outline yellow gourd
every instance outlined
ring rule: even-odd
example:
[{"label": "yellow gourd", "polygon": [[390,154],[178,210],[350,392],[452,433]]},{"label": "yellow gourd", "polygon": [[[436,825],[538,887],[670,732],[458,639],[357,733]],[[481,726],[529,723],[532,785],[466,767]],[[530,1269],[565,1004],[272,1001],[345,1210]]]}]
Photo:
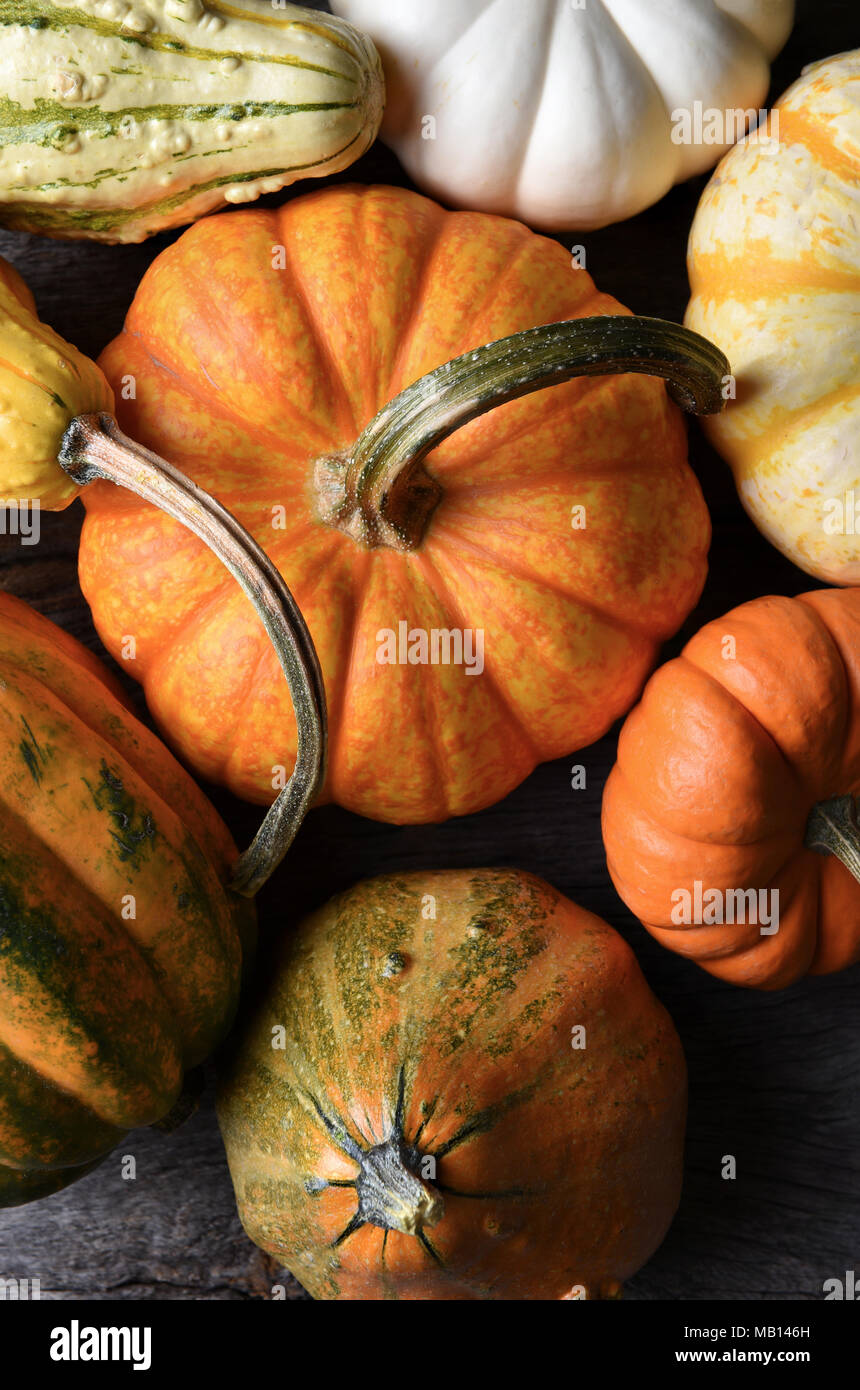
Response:
[{"label": "yellow gourd", "polygon": [[13,267],[0,258],[0,505],[11,506],[37,502],[43,508],[56,511],[65,508],[81,490],[57,461],[63,434],[76,415],[113,410],[113,393],[99,367],[39,320],[31,292]]}]

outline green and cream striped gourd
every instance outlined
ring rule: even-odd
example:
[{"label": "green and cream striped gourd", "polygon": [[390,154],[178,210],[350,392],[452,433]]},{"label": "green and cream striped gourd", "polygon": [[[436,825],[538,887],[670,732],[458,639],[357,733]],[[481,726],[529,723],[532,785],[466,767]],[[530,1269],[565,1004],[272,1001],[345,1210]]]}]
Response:
[{"label": "green and cream striped gourd", "polygon": [[244,203],[305,177],[318,177],[348,167],[375,140],[382,114],[384,85],[379,57],[371,41],[341,20],[293,5],[277,6],[261,0],[0,0],[0,222],[10,227],[60,237],[131,243],[166,228],[186,223],[226,203]]}]

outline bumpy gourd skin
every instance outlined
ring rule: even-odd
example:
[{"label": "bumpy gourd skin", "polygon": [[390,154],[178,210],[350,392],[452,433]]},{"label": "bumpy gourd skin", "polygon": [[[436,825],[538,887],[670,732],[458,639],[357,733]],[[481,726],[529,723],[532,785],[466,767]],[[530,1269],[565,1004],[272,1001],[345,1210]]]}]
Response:
[{"label": "bumpy gourd skin", "polygon": [[[535,877],[511,869],[393,875],[363,883],[336,898],[287,936],[281,961],[221,1083],[219,1117],[243,1223],[251,1238],[277,1257],[317,1299],[472,1301],[618,1297],[621,1285],[658,1247],[677,1207],[681,1184],[686,1078],[682,1047],[668,1014],[652,995],[629,947],[618,934]],[[373,1166],[391,1143],[400,1144],[402,1186],[390,1178],[385,1219],[366,1216]]]},{"label": "bumpy gourd skin", "polygon": [[266,0],[52,0],[7,0],[0,9],[0,220],[7,226],[51,236],[137,243],[157,231],[191,221],[227,203],[248,202],[300,179],[336,173],[361,156],[375,139],[382,115],[384,84],[379,57],[371,41],[339,19],[294,5],[273,6]]},{"label": "bumpy gourd skin", "polygon": [[80,491],[56,461],[62,437],[71,420],[78,414],[113,409],[113,393],[99,367],[39,320],[31,292],[13,267],[0,258],[0,506],[36,502],[47,510],[63,510]]}]

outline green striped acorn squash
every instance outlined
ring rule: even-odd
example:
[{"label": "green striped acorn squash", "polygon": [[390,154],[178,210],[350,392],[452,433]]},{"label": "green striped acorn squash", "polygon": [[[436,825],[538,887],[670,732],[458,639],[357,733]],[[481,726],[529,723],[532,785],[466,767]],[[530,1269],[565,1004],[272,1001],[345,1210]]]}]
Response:
[{"label": "green striped acorn squash", "polygon": [[136,720],[107,670],[80,644],[18,600],[3,593],[0,603],[0,1205],[16,1204],[64,1186],[115,1145],[126,1130],[164,1118],[180,1096],[185,1072],[203,1061],[226,1034],[238,1003],[243,939],[250,945],[254,931],[252,905],[225,888],[235,851],[230,834],[204,796],[159,740]]},{"label": "green striped acorn squash", "polygon": [[247,202],[305,177],[319,177],[348,167],[375,139],[382,116],[384,86],[380,61],[372,42],[344,21],[287,3],[281,9],[261,0],[0,0],[0,220],[7,226],[58,237],[132,243],[160,230],[186,223],[226,203]]},{"label": "green striped acorn squash", "polygon": [[319,1299],[465,1300],[610,1298],[659,1245],[678,1206],[687,1082],[683,1052],[671,1019],[650,991],[630,948],[609,926],[530,874],[493,869],[387,876],[363,883],[334,899],[287,937],[262,999],[234,1035],[237,1044],[222,1073],[218,1111],[241,1218],[250,1237],[279,1260]]},{"label": "green striped acorn squash", "polygon": [[[274,869],[286,846],[267,820],[249,850],[238,858],[230,834],[205,796],[155,735],[136,720],[109,671],[72,637],[10,595],[0,594],[0,1168],[0,1207],[21,1204],[62,1188],[92,1169],[133,1127],[155,1124],[168,1127],[188,1111],[189,1074],[223,1040],[234,1018],[243,971],[256,935],[250,892]],[[296,771],[315,783],[307,764]],[[241,881],[254,869],[250,889]]]}]

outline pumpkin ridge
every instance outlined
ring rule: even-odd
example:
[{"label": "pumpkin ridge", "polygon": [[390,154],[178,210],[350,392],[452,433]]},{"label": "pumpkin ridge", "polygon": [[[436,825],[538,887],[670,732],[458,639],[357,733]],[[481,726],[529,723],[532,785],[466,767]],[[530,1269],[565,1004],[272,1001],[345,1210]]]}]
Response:
[{"label": "pumpkin ridge", "polygon": [[[656,471],[649,462],[627,461],[620,457],[609,461],[608,466],[574,470],[561,467],[548,468],[542,472],[515,477],[501,477],[485,482],[458,482],[445,487],[446,500],[459,512],[461,508],[465,510],[470,499],[497,496],[509,492],[515,495],[522,495],[533,490],[539,491],[548,487],[567,485],[573,478],[576,483],[599,484],[611,481],[612,476],[622,464],[625,479],[645,481]],[[428,537],[434,520],[440,516],[444,519],[445,513],[440,505],[428,528]],[[518,512],[504,520],[521,522],[522,518]]]},{"label": "pumpkin ridge", "polygon": [[[172,807],[150,780],[144,758],[137,764],[128,755],[127,748],[120,751],[109,739],[96,720],[87,718],[88,710],[79,708],[66,697],[65,693],[48,684],[40,674],[22,664],[8,659],[4,652],[1,665],[17,669],[20,684],[11,693],[28,709],[27,691],[35,687],[49,714],[66,719],[69,736],[80,726],[91,736],[102,767],[106,767],[109,759],[121,758],[153,804],[148,810],[156,812],[163,822],[165,817],[172,823],[180,819]],[[29,744],[23,739],[21,751],[35,782],[40,782],[39,759],[41,752],[26,717],[21,714]],[[207,859],[205,838],[188,828],[187,837],[196,846],[204,863]],[[135,715],[117,698],[119,724],[124,728],[135,720]],[[25,821],[21,813],[5,801],[5,811]],[[204,828],[207,832],[206,839],[217,851],[220,847]],[[93,675],[82,663],[81,670],[85,676]],[[71,861],[59,860],[70,867]],[[105,693],[114,694],[105,685]]]},{"label": "pumpkin ridge", "polygon": [[[349,657],[349,666],[344,672],[343,690],[337,695],[338,723],[332,721],[335,732],[332,739],[328,785],[332,788],[332,795],[336,800],[340,794],[333,789],[340,786],[343,772],[340,755],[341,746],[346,747],[347,741],[343,736],[343,731],[354,717],[355,692],[359,687],[350,679],[358,661],[358,641],[363,610],[374,611],[370,606],[372,591],[373,555],[359,550],[364,571],[353,586],[356,597],[355,613]],[[429,790],[441,805],[443,814],[447,811],[448,803],[447,781],[435,729],[428,729],[424,750],[433,768],[433,783]],[[414,571],[410,565],[400,565],[396,572],[400,581],[400,587],[414,592]],[[427,708],[427,683],[421,682],[418,688],[423,708]]]},{"label": "pumpkin ridge", "polygon": [[[338,1115],[334,1119],[326,1113],[319,1099],[314,1093],[307,1090],[299,1083],[295,1088],[296,1094],[305,1106],[309,1104],[308,1113],[316,1116],[328,1138],[333,1141],[342,1152],[358,1163],[367,1146],[365,1136],[359,1132],[358,1140],[350,1132],[348,1126],[342,1116]],[[296,1071],[296,1080],[299,1081],[299,1075]]]},{"label": "pumpkin ridge", "polygon": [[228,785],[234,785],[232,772],[239,773],[244,757],[245,751],[241,738],[243,714],[259,685],[258,678],[262,669],[266,666],[273,652],[263,633],[263,639],[258,642],[257,659],[247,674],[240,697],[237,702],[237,716],[229,735],[224,744],[224,755],[218,766],[217,780],[221,781]]},{"label": "pumpkin ridge", "polygon": [[[419,684],[422,711],[426,716],[427,746],[435,772],[435,791],[441,802],[443,820],[450,818],[452,811],[445,755],[441,739],[441,731],[443,724],[437,704],[435,682],[429,679]],[[415,589],[415,570],[434,569],[425,556],[415,553],[412,564],[405,566],[405,572],[409,577],[411,588]],[[440,608],[445,612],[449,597],[443,585],[433,594],[433,586],[427,584],[427,576],[425,572],[421,576],[424,587],[434,596],[438,598]],[[460,614],[454,606],[452,610],[456,617],[461,618]]]},{"label": "pumpkin ridge", "polygon": [[[505,693],[504,686],[494,674],[492,663],[485,660],[482,677],[486,677],[487,682],[513,730],[518,734],[522,745],[532,760],[531,772],[542,760],[535,745],[519,714],[510,704]],[[417,553],[414,557],[415,561],[432,574],[434,586],[451,614],[457,619],[461,628],[469,627],[464,614],[458,602],[430,556],[425,553]],[[429,731],[431,738],[436,739],[438,744],[434,720],[430,722]],[[425,693],[435,686],[429,680],[423,688]],[[435,701],[432,697],[435,712]]]},{"label": "pumpkin ridge", "polygon": [[[52,981],[49,971],[46,984],[38,971],[36,927],[29,927],[27,934],[30,957],[18,965],[19,979],[32,978],[31,964],[35,964],[37,978],[54,1005],[63,1005],[64,1017],[80,1029],[79,1053],[95,1043],[97,1052],[106,1045],[109,1059],[101,1076],[91,1073],[74,1085],[56,1054],[50,1061],[36,1049],[26,1050],[19,1028],[11,1029],[5,1012],[0,1018],[0,1044],[11,1054],[65,1095],[93,1113],[100,1122],[124,1130],[149,1121],[146,1117],[136,1120],[134,1125],[118,1123],[116,1117],[111,1115],[110,1093],[122,1079],[116,1075],[120,1068],[152,1097],[154,1092],[153,1077],[133,1065],[139,1060],[137,1048],[122,1048],[121,1041],[113,1037],[91,1012],[83,1012],[84,999],[76,1003],[67,983],[61,978]],[[176,1065],[176,1079],[172,1089],[174,1097],[179,1093],[182,1041],[153,965],[136,941],[124,934],[123,949],[129,951],[163,1005],[161,1024],[166,1029],[162,1041],[170,1043]],[[108,915],[97,896],[76,880],[78,890],[85,902],[92,903],[96,909],[93,919],[105,927]],[[0,859],[4,880],[0,901],[4,915],[12,905],[9,900],[10,860],[5,853]],[[3,931],[0,964],[9,958],[8,933]],[[55,858],[51,846],[38,842],[39,855]],[[166,1056],[160,1069],[166,1086]],[[109,1094],[92,1095],[94,1086]],[[32,844],[36,837],[25,827]],[[151,1099],[152,1118],[158,1118]],[[81,952],[80,943],[73,942],[74,948]]]},{"label": "pumpkin ridge", "polygon": [[[536,254],[536,243],[541,242],[554,253],[563,249],[552,239],[533,232],[523,223],[513,222],[523,232],[518,241],[512,244],[510,256],[490,283],[480,301],[470,306],[470,313],[464,325],[464,340],[455,352],[455,356],[464,354],[490,340],[480,328],[482,320],[488,317],[499,296],[506,288],[522,258]],[[484,220],[492,218],[493,214],[479,213],[453,212],[454,218],[479,217]],[[600,294],[586,269],[576,273],[587,278],[593,288],[588,299]],[[588,317],[575,313],[570,318]]]},{"label": "pumpkin ridge", "polygon": [[[487,1062],[498,1065],[501,1054],[492,1047],[496,1034],[491,1030],[504,997],[512,1026],[522,1038],[524,1021],[533,1018],[537,1007],[539,1028],[524,1040],[521,1052],[527,1055],[533,1044],[539,1049],[545,1045],[542,1029],[546,1012],[558,999],[558,983],[535,994],[531,975],[533,964],[547,951],[547,915],[525,916],[537,911],[530,875],[520,874],[521,894],[512,905],[506,896],[510,888],[510,879],[503,870],[489,875],[474,874],[470,882],[479,908],[471,923],[482,925],[497,912],[506,920],[508,912],[518,911],[522,924],[514,933],[477,939],[477,949],[470,949],[467,961],[459,945],[447,948],[448,965],[435,967],[439,987],[447,991],[455,988],[462,997],[475,982],[488,979],[491,983],[479,987],[479,995],[465,1025],[465,1044],[477,1047],[476,1037],[483,1028],[487,1035],[480,1045]],[[438,1156],[443,1151],[425,1134],[429,1123],[432,1132],[433,1120],[447,1126],[453,1112],[447,1108],[438,1114],[438,1103],[449,1089],[453,1095],[468,1089],[468,1072],[446,1051],[446,1088],[432,1097],[419,1130],[424,1151]],[[429,1012],[424,1022],[424,1036],[444,1038],[450,1030],[450,1005],[442,1004],[442,1016]],[[487,1132],[507,1110],[485,1106],[486,1114],[478,1129],[474,1113],[463,1123],[470,1135]],[[552,1072],[558,1059],[550,1056],[540,1065],[535,1086],[539,1086]],[[420,1056],[423,1045],[421,1034],[404,1039],[407,1055]],[[524,1103],[529,1097],[521,1092],[507,1098],[512,1105]],[[433,972],[428,953],[419,952],[426,970]],[[417,1073],[410,1075],[413,1100],[418,1083]],[[408,877],[403,888],[413,891]],[[525,994],[512,993],[520,986]]]},{"label": "pumpkin ridge", "polygon": [[413,197],[432,207],[434,223],[432,234],[427,240],[422,257],[422,262],[415,284],[412,302],[400,336],[399,345],[392,361],[386,393],[386,399],[392,399],[397,395],[396,385],[402,378],[403,364],[412,349],[415,332],[429,297],[429,293],[434,275],[434,266],[447,226],[446,217],[442,208],[430,199],[414,193]]},{"label": "pumpkin ridge", "polygon": [[491,1131],[499,1120],[512,1110],[532,1099],[557,1069],[557,1060],[549,1057],[534,1074],[532,1081],[518,1090],[510,1092],[500,1101],[485,1107],[465,1121],[452,1137],[436,1148],[428,1151],[437,1159],[445,1158],[455,1149],[475,1138]]},{"label": "pumpkin ridge", "polygon": [[[817,861],[813,868],[816,878],[815,916],[808,933],[812,941],[804,942],[804,919],[797,911],[797,897],[791,890],[796,887],[797,870],[789,859],[764,884],[765,891],[778,894],[780,903],[785,901],[784,889],[773,887],[779,879],[788,879],[789,897],[789,913],[781,911],[779,931],[771,936],[761,936],[755,924],[747,924],[746,931],[752,934],[748,943],[743,943],[743,934],[735,923],[735,932],[741,941],[734,948],[727,946],[721,953],[706,949],[697,958],[708,963],[706,968],[718,978],[735,979],[737,971],[752,966],[746,973],[746,982],[757,977],[759,988],[772,991],[782,988],[808,973],[816,952],[820,934],[819,907],[823,859],[809,851],[805,858],[813,857]],[[725,926],[698,925],[688,929],[695,933],[704,934],[710,939],[714,932],[724,932]],[[654,928],[658,938],[672,933],[672,928]],[[795,963],[798,957],[802,960],[799,971]],[[777,959],[775,969],[771,961],[775,955]],[[787,968],[785,963],[786,955],[790,960]]]},{"label": "pumpkin ridge", "polygon": [[[157,792],[129,763],[128,768],[142,784],[149,800],[154,804],[160,852],[169,849],[171,857],[165,866],[172,874],[184,872],[187,880],[186,896],[196,895],[200,908],[200,918],[205,919],[208,930],[202,951],[212,969],[219,965],[222,977],[231,978],[237,975],[235,955],[231,953],[226,921],[219,912],[209,884],[200,880],[200,868],[208,863],[204,848]],[[208,1019],[188,1014],[182,1006],[180,991],[184,980],[164,967],[155,942],[149,943],[132,929],[131,920],[124,918],[76,870],[76,850],[57,836],[44,850],[87,901],[98,904],[99,913],[111,921],[115,933],[118,926],[125,941],[145,963],[159,992],[172,1011],[172,1018],[184,1020],[186,1031],[181,1050],[184,1059],[189,1065],[200,1060],[200,1045],[209,1031]],[[42,845],[37,824],[31,822],[20,808],[5,800],[2,808],[6,826],[13,821],[28,844]],[[131,857],[135,875],[142,866],[133,862],[133,854],[126,854],[126,845],[114,831],[109,831],[119,846],[120,863]],[[140,891],[141,886],[133,876],[125,882],[118,877],[116,888]],[[103,744],[108,756],[116,753],[99,732],[89,729],[93,739]],[[186,838],[199,858],[199,863],[192,862],[186,843]],[[212,1013],[211,999],[205,998],[207,1016]],[[145,810],[147,818],[153,817],[152,805]],[[170,834],[164,832],[165,820],[169,824]],[[104,752],[101,766],[107,768]],[[68,852],[67,859],[60,851],[61,847]],[[168,964],[172,953],[168,942]]]},{"label": "pumpkin ridge", "polygon": [[478,13],[468,20],[465,26],[456,36],[445,40],[448,48],[453,48],[460,44],[462,41],[476,25],[482,21],[486,15],[493,7],[499,3],[499,0],[484,0],[483,6]]},{"label": "pumpkin ridge", "polygon": [[[121,333],[109,347],[120,342],[125,335],[138,341],[146,357],[146,369],[163,372],[175,381],[179,389],[206,412],[220,414],[224,420],[237,427],[241,433],[248,435],[249,421],[233,404],[231,398],[221,390],[215,398],[176,366],[166,359],[171,357],[168,342],[159,336],[150,342],[152,334],[146,335],[138,329],[129,327],[133,304]],[[254,437],[270,449],[276,458],[283,458],[284,441],[282,436],[255,420],[253,427]],[[320,436],[319,448],[323,451],[331,445],[318,425],[297,408],[293,407],[294,415]],[[118,416],[123,415],[121,401],[118,405]],[[141,507],[149,507],[150,503],[140,502]],[[99,358],[100,364],[105,357],[104,351]],[[147,443],[141,436],[140,442]]]},{"label": "pumpkin ridge", "polygon": [[[60,629],[56,638],[44,628],[52,626],[47,619],[7,594],[3,594],[0,606],[3,622],[14,626],[21,634],[20,651],[11,646],[0,651],[0,666],[10,667],[35,683],[39,690],[50,696],[55,706],[114,751],[109,738],[109,724],[122,729],[125,741],[121,756],[158,804],[166,808],[170,804],[150,776],[158,745],[154,734],[138,722],[128,697],[113,674],[101,666],[94,654]],[[188,793],[181,818],[185,820],[190,838],[212,864],[231,864],[236,848],[222,823],[213,821],[211,808],[190,776],[185,776],[184,788]],[[43,643],[50,640],[61,656],[65,667],[74,667],[88,684],[85,692],[58,688],[55,671],[34,671],[24,662],[28,643]],[[99,682],[99,690],[105,705],[103,720],[99,720],[89,684],[96,677]],[[145,735],[143,745],[127,736],[138,730]]]},{"label": "pumpkin ridge", "polygon": [[[728,697],[743,713],[745,719],[750,725],[764,734],[769,744],[779,756],[781,762],[790,772],[802,796],[806,796],[808,791],[797,769],[781,747],[772,731],[768,729],[740,698],[736,693],[726,686],[711,672],[705,669],[688,653],[682,652],[677,659],[687,664],[710,685]],[[733,842],[739,845],[747,843],[759,843],[759,840],[749,842],[743,841]],[[695,841],[693,843],[710,843]],[[722,843],[720,840],[712,843]]]},{"label": "pumpkin ridge", "polygon": [[[41,687],[46,688],[42,678],[26,663],[26,643],[28,639],[39,641],[43,635],[39,625],[30,626],[19,616],[18,605],[25,606],[14,596],[3,591],[1,603],[4,623],[13,623],[21,634],[23,639],[20,652],[11,647],[3,651],[0,661],[34,680]],[[97,673],[98,658],[80,643],[70,640],[68,646],[62,645],[63,662],[74,663],[84,677],[91,680]],[[115,701],[123,718],[135,718],[128,696],[113,673],[106,670],[98,673],[106,692]],[[62,693],[52,688],[52,693],[63,706],[78,717],[83,724],[97,732],[87,721],[85,713],[73,707]],[[50,621],[34,610],[31,616],[45,623]],[[92,659],[90,663],[82,659],[82,652]]]},{"label": "pumpkin ridge", "polygon": [[[735,844],[721,840],[700,840],[686,835],[667,825],[653,809],[641,805],[633,783],[619,760],[611,770],[610,777],[621,788],[614,793],[622,806],[635,806],[637,820],[645,822],[663,835],[691,846],[698,854],[698,868],[703,878],[705,873],[711,873],[707,860],[711,851],[723,852],[741,860],[745,851],[761,849],[763,853],[773,853],[775,869],[768,879],[769,884],[781,873],[799,846],[787,832],[778,833],[750,842]],[[629,905],[636,895],[630,886],[630,874],[626,867],[619,868],[614,842],[618,832],[613,830],[612,839],[605,842],[607,866],[620,897]],[[649,930],[677,937],[684,933],[700,932],[708,927],[654,920],[653,914],[630,907],[634,914]],[[714,886],[737,886],[746,881],[740,865],[736,863],[730,879],[724,874],[713,874]],[[651,858],[660,866],[666,859],[659,849]],[[622,858],[626,862],[629,857],[629,846],[625,841]],[[649,864],[649,876],[654,868]]]},{"label": "pumpkin ridge", "polygon": [[[718,680],[714,674],[701,666],[695,658],[684,650],[677,659],[686,663],[710,684],[728,696],[743,712],[753,726],[762,731],[778,754],[785,767],[790,771],[802,796],[807,797],[810,792],[802,775],[784,750],[774,734],[757,716],[735,692]],[[829,639],[830,635],[822,622],[823,632]],[[840,655],[831,640],[835,655],[841,659]],[[846,692],[850,689],[846,671]]]},{"label": "pumpkin ridge", "polygon": [[[288,291],[300,305],[308,334],[315,346],[327,378],[335,387],[335,408],[338,412],[337,427],[332,427],[332,439],[344,434],[350,443],[357,438],[361,431],[357,421],[353,404],[338,358],[323,330],[323,326],[314,310],[297,258],[293,254],[291,236],[283,234],[280,244],[284,246],[289,278],[289,286],[279,277],[278,288],[280,298],[285,300]],[[287,203],[272,219],[279,231],[289,232],[292,220],[290,213],[295,204]]]},{"label": "pumpkin ridge", "polygon": [[[226,572],[213,587],[207,587],[182,624],[173,634],[170,642],[165,642],[158,625],[148,632],[147,636],[152,645],[161,647],[150,662],[137,660],[148,704],[153,712],[157,707],[157,702],[150,688],[157,686],[160,676],[169,674],[176,660],[171,646],[177,639],[186,640],[191,634],[191,640],[196,641],[207,625],[209,617],[222,609],[225,597],[234,595],[237,591],[236,581]],[[198,543],[200,558],[206,558],[206,548],[202,541]],[[237,715],[231,729],[231,735],[235,736],[239,716]]]},{"label": "pumpkin ridge", "polygon": [[[176,382],[179,390],[209,413],[221,416],[225,421],[247,434],[249,422],[230,402],[223,392],[219,392],[216,400],[207,395],[199,385],[166,361],[161,338],[151,345],[138,330],[133,330],[125,326],[115,344],[127,336],[138,340],[146,357],[147,371],[162,372]],[[284,440],[265,426],[254,422],[254,436],[273,451],[274,455],[280,459]],[[152,504],[144,501],[133,494],[129,494],[130,510],[145,510],[151,508]],[[120,423],[125,412],[119,402],[117,412]],[[139,431],[138,436],[141,443],[146,443],[145,431]],[[104,352],[99,359],[100,364],[105,356]],[[320,448],[325,447],[321,439]]]},{"label": "pumpkin ridge", "polygon": [[[51,626],[48,620],[34,611],[20,612],[25,606],[8,594],[2,594],[2,622],[16,625],[23,638],[20,657],[12,648],[3,649],[0,664],[11,667],[36,683],[40,690],[48,692],[58,706],[99,739],[110,746],[106,731],[109,720],[122,728],[125,739],[122,757],[152,795],[164,807],[170,803],[150,778],[155,749],[161,747],[149,729],[138,723],[129,698],[113,673],[102,667],[93,653],[60,629],[56,638],[44,629]],[[89,683],[97,676],[105,708],[103,728],[91,716],[95,709],[91,693],[57,689],[53,671],[44,678],[25,664],[23,659],[27,640],[40,643],[50,640],[58,649],[66,666],[74,666]],[[189,793],[186,816],[191,838],[212,863],[227,862],[235,855],[235,846],[220,821],[213,825],[212,811],[196,784],[188,774],[184,784]],[[144,747],[128,738],[129,731],[139,729],[145,734]]]},{"label": "pumpkin ridge", "polygon": [[[361,570],[356,569],[357,562],[353,556],[353,572],[351,576],[349,620],[344,629],[342,644],[341,678],[337,680],[330,677],[326,680],[326,693],[330,728],[335,731],[339,730],[344,714],[352,673],[357,663],[357,654],[359,630],[359,617],[366,593],[372,557],[369,552],[364,556]],[[319,804],[323,804],[322,798],[327,798],[326,788],[331,783],[331,773],[337,761],[340,744],[338,734],[334,731],[330,743],[330,771],[323,788]]]},{"label": "pumpkin ridge", "polygon": [[[517,240],[511,240],[506,260],[493,279],[488,284],[480,299],[470,305],[470,310],[460,326],[462,336],[453,351],[453,358],[469,352],[489,341],[481,329],[481,322],[488,314],[506,285],[521,258],[535,252],[534,243],[538,240],[554,250],[562,250],[552,239],[537,234],[523,224],[510,218],[503,218],[509,228],[517,228]],[[408,327],[408,334],[403,334],[402,349],[397,356],[396,371],[392,375],[392,389],[402,374],[402,360],[413,347],[413,339],[425,309],[425,300],[417,300],[417,309]],[[455,211],[447,215],[454,225],[466,219],[483,223],[500,221],[494,214]],[[592,285],[591,299],[600,294],[587,271],[582,271]],[[426,296],[433,290],[432,278],[428,274],[427,284],[421,286]]]},{"label": "pumpkin ridge", "polygon": [[[667,634],[662,626],[656,629],[632,618],[620,617],[602,608],[596,600],[570,591],[548,577],[527,569],[518,559],[506,572],[555,594],[592,614],[608,627],[626,634],[633,633],[646,639],[654,649],[676,628],[671,628]],[[458,533],[444,546],[446,551],[458,549],[471,551],[478,562],[482,560],[492,565],[497,572],[502,568],[502,558],[472,539],[467,539]],[[442,520],[439,529],[445,526]],[[443,582],[440,577],[440,588]]]},{"label": "pumpkin ridge", "polygon": [[[301,306],[304,325],[309,338],[314,341],[325,376],[336,386],[334,407],[338,410],[338,400],[345,418],[331,425],[331,432],[322,448],[331,449],[331,443],[346,426],[347,438],[357,433],[353,412],[337,361],[319,330],[318,322],[312,313],[309,299],[291,250],[292,236],[281,231],[289,232],[290,222],[289,213],[293,204],[287,202],[279,212],[263,212],[270,239],[284,247],[285,269],[271,272],[275,277],[276,288],[272,296],[279,306],[288,298],[288,292]],[[211,305],[213,284],[211,276],[206,276],[204,263],[198,260],[192,268],[192,276],[202,303]],[[254,436],[271,434],[268,428],[259,429],[256,421],[251,422],[237,412],[236,417],[240,422],[244,433],[253,425]],[[306,428],[310,422],[316,434],[316,423],[290,401],[290,407]],[[272,432],[270,437],[277,443],[279,455],[283,450],[283,440],[280,434]],[[205,409],[209,408],[210,398],[207,394],[201,401]]]},{"label": "pumpkin ridge", "polygon": [[[811,594],[800,594],[795,597],[795,601],[801,603],[806,611],[812,611],[820,633],[825,639],[833,657],[834,663],[843,674],[846,700],[844,737],[846,742],[851,729],[852,717],[854,674],[847,664],[844,652],[828,624],[824,613],[815,601],[809,602]],[[847,788],[856,792],[859,788]],[[814,594],[825,591],[813,591]]]},{"label": "pumpkin ridge", "polygon": [[[20,1172],[59,1171],[107,1154],[128,1131],[102,1120],[90,1106],[55,1081],[48,1081],[24,1059],[0,1042],[0,1186],[4,1167]],[[14,1094],[10,1092],[10,1072],[14,1075],[16,1087]],[[25,1155],[22,1148],[22,1138],[31,1142]],[[87,1125],[91,1128],[90,1136],[86,1136]]]},{"label": "pumpkin ridge", "polygon": [[[407,299],[398,286],[398,297],[406,309],[402,324],[398,321],[398,305],[393,292],[389,292],[390,322],[385,326],[395,337],[393,352],[386,350],[387,372],[382,359],[367,392],[371,402],[371,415],[366,419],[362,418],[362,429],[375,414],[397,394],[392,385],[398,380],[404,353],[409,350],[426,305],[435,270],[435,260],[441,244],[446,220],[444,211],[435,202],[416,192],[401,191],[421,209],[422,216],[428,218],[429,226],[423,225],[419,248],[421,260]],[[350,185],[353,192],[358,195],[355,211],[356,220],[361,230],[361,243],[366,253],[373,245],[368,238],[366,225],[369,213],[377,202],[380,212],[385,208],[385,195],[391,192],[385,186],[375,185],[365,188],[360,185]],[[405,226],[394,216],[389,223],[396,233],[398,251],[409,255],[410,263],[414,260],[415,247],[410,236],[412,225]],[[354,418],[354,431],[350,442],[353,447],[360,434]]]},{"label": "pumpkin ridge", "polygon": [[[454,468],[480,468],[496,451],[515,445],[534,432],[534,420],[525,419],[521,424],[502,438],[498,436],[466,461],[443,459],[441,466],[437,459],[438,451],[450,448],[451,440],[447,440],[427,456],[426,465],[431,475],[444,486],[446,497],[457,492],[457,484],[447,480]],[[582,376],[543,389],[539,394],[544,403],[552,398],[553,393],[569,392],[572,385],[577,387],[575,406],[579,406],[582,398],[599,393],[610,393],[617,389],[618,377],[608,376]],[[570,399],[559,399],[557,406],[548,408],[541,416],[541,426],[552,425],[574,407]],[[514,479],[498,479],[494,484],[461,484],[462,488],[509,487]],[[572,472],[579,479],[579,469],[566,469],[561,464],[553,470],[553,475],[568,477]],[[491,414],[497,421],[502,406]],[[529,481],[541,475],[527,475]],[[428,534],[434,524],[431,518]],[[518,480],[523,481],[522,475],[516,475]]]}]

